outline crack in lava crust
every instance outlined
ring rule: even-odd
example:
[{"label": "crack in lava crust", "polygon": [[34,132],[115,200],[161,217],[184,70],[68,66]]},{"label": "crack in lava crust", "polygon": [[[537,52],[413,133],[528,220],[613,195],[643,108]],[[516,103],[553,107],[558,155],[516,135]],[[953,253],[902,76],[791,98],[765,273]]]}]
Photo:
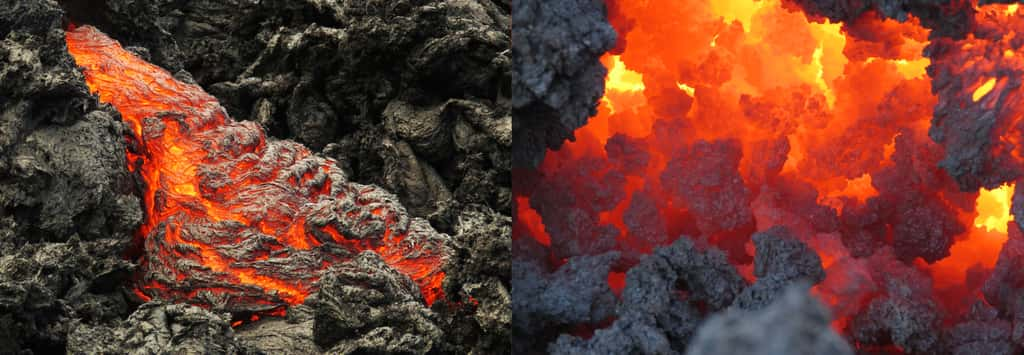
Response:
[{"label": "crack in lava crust", "polygon": [[67,48],[84,73],[89,90],[118,110],[133,132],[129,135],[128,168],[145,180],[144,201],[147,216],[138,233],[143,250],[136,294],[145,299],[155,298],[175,302],[185,302],[232,312],[255,312],[279,310],[282,305],[300,303],[316,289],[320,275],[333,264],[368,250],[379,253],[391,266],[417,281],[428,305],[441,296],[442,266],[450,254],[445,235],[436,232],[422,219],[410,218],[394,196],[378,188],[349,182],[333,161],[312,155],[306,147],[290,141],[267,140],[263,129],[253,122],[234,122],[214,98],[195,85],[181,82],[164,70],[137,57],[93,27],[83,26],[66,32]]}]

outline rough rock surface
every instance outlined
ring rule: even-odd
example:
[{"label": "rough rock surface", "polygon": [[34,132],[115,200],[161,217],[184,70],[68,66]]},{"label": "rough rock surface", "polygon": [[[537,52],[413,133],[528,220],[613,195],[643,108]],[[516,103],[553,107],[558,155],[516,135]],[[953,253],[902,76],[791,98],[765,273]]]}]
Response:
[{"label": "rough rock surface", "polygon": [[543,160],[546,149],[559,149],[566,139],[574,139],[573,130],[584,125],[590,116],[595,115],[597,100],[603,95],[606,70],[598,58],[615,44],[616,36],[614,29],[607,22],[605,4],[599,0],[544,1],[538,0],[514,0],[513,5],[513,35],[516,39],[512,44],[513,69],[512,98],[513,113],[516,118],[513,124],[513,135],[516,143],[513,147],[513,165],[517,167],[535,167]]},{"label": "rough rock surface", "polygon": [[957,355],[978,354],[1006,355],[1013,354],[1015,350],[1015,345],[1011,339],[1011,322],[997,318],[999,311],[979,301],[973,305],[967,319],[946,331],[946,346],[950,353]]},{"label": "rough rock surface", "polygon": [[456,312],[444,314],[439,326],[445,329],[444,350],[457,353],[506,353],[510,347],[512,315],[512,301],[510,277],[512,273],[512,261],[511,218],[479,205],[477,210],[465,209],[456,221],[456,233],[453,237],[455,252],[445,271],[446,275],[443,286],[447,301],[464,304],[475,304],[475,309],[462,307]]},{"label": "rough rock surface", "polygon": [[23,351],[42,353],[62,352],[75,322],[99,324],[126,317],[130,312],[122,286],[135,266],[121,259],[120,251],[124,249],[142,218],[142,212],[134,181],[125,168],[123,126],[116,111],[99,105],[89,95],[83,79],[64,45],[60,6],[50,1],[17,1],[4,3],[0,12],[0,353],[17,353]]},{"label": "rough rock surface", "polygon": [[[548,346],[548,351],[555,354],[598,353],[616,353],[670,354],[684,352],[689,341],[703,316],[701,308],[711,311],[721,310],[733,302],[746,283],[720,250],[714,249],[699,251],[689,237],[683,236],[669,246],[659,248],[626,273],[626,286],[616,312],[617,318],[608,328],[596,330],[592,338],[585,340],[579,337],[564,334]],[[679,297],[680,291],[688,295],[684,298]]]},{"label": "rough rock surface", "polygon": [[141,306],[125,321],[116,327],[100,326],[80,326],[75,328],[68,337],[68,345],[67,352],[71,354],[107,354],[204,353],[232,354],[253,353],[241,346],[234,338],[234,332],[229,324],[227,315],[218,315],[198,307],[184,304],[166,304],[158,302],[150,302]]},{"label": "rough rock surface", "polygon": [[313,326],[313,338],[316,344],[332,353],[348,354],[357,353],[412,353],[425,354],[441,341],[443,332],[436,324],[433,313],[423,305],[422,298],[415,283],[407,276],[391,268],[375,253],[365,251],[352,260],[336,266],[321,279],[321,288],[315,307],[315,316]]},{"label": "rough rock surface", "polygon": [[821,283],[825,278],[825,272],[822,268],[820,258],[815,251],[799,240],[785,227],[774,227],[765,231],[754,234],[753,239],[756,250],[754,262],[754,274],[757,278],[756,282],[741,293],[736,300],[735,305],[740,308],[750,310],[760,309],[772,303],[782,292],[789,285],[797,281],[812,284]]},{"label": "rough rock surface", "polygon": [[[616,299],[605,280],[612,263],[618,258],[617,252],[594,256],[581,256],[570,258],[567,263],[553,273],[549,274],[536,265],[518,260],[513,261],[512,296],[513,331],[522,334],[531,334],[550,325],[582,323],[595,323],[612,315]],[[516,335],[517,340],[523,337]]]},{"label": "rough rock surface", "polygon": [[869,259],[878,268],[873,270],[871,278],[875,280],[878,288],[872,298],[865,300],[863,307],[853,318],[847,326],[846,332],[862,349],[895,345],[909,353],[931,354],[939,351],[942,347],[939,308],[932,293],[931,280],[921,271],[889,257],[877,254]]}]

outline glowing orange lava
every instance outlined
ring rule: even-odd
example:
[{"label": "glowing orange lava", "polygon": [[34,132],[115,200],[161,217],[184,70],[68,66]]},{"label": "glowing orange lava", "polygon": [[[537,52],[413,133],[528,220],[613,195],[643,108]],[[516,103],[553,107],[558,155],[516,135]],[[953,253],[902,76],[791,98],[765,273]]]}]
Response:
[{"label": "glowing orange lava", "polygon": [[307,148],[289,141],[268,141],[261,127],[251,122],[234,122],[214,98],[195,85],[178,81],[165,70],[143,61],[91,26],[84,26],[66,32],[67,49],[84,72],[89,90],[117,109],[130,128],[128,156],[129,168],[144,179],[145,220],[137,235],[146,252],[141,259],[145,272],[134,291],[143,299],[155,298],[194,303],[226,309],[267,309],[285,304],[300,304],[315,289],[319,274],[333,264],[364,250],[374,250],[395,268],[418,282],[428,305],[441,296],[442,266],[448,254],[432,229],[421,220],[410,220],[395,198],[374,187],[350,183],[332,161],[314,156]]},{"label": "glowing orange lava", "polygon": [[[991,190],[961,192],[954,180],[938,166],[945,149],[929,139],[929,128],[937,102],[926,69],[931,63],[922,53],[929,40],[928,32],[912,14],[906,22],[884,19],[871,11],[849,24],[814,23],[784,0],[681,1],[677,0],[609,1],[609,20],[619,33],[621,50],[600,58],[609,71],[597,114],[574,133],[577,140],[547,154],[537,174],[543,179],[579,178],[561,200],[591,201],[590,196],[607,192],[617,194],[607,208],[578,203],[574,208],[594,212],[601,227],[614,227],[618,233],[614,249],[623,250],[646,231],[625,217],[634,195],[654,196],[657,213],[644,214],[645,222],[665,224],[669,238],[656,242],[663,246],[682,234],[723,248],[742,271],[750,268],[743,244],[753,232],[783,224],[820,253],[828,276],[815,293],[833,307],[841,325],[862,300],[839,292],[854,288],[858,297],[869,297],[873,291],[857,289],[857,283],[869,282],[867,255],[881,255],[930,275],[938,294],[952,315],[965,310],[963,294],[978,293],[978,284],[968,284],[968,270],[991,270],[1006,239],[1012,184]],[[558,238],[586,238],[556,231],[594,230],[576,227],[549,228],[564,221],[545,196],[518,196],[518,213],[526,230],[545,231],[544,245],[558,245]],[[1005,79],[987,79],[962,87],[966,96],[987,103],[1005,86]],[[614,157],[607,146],[616,139],[644,153],[642,162]],[[730,198],[749,208],[752,219],[721,226],[708,222],[737,217]],[[711,198],[673,192],[710,191]],[[616,273],[608,278],[617,290],[623,287]],[[742,154],[734,168],[732,146]],[[614,271],[619,274],[630,266],[627,260]],[[1000,49],[996,53],[1013,58],[1013,51]],[[584,169],[589,175],[573,175]]]}]

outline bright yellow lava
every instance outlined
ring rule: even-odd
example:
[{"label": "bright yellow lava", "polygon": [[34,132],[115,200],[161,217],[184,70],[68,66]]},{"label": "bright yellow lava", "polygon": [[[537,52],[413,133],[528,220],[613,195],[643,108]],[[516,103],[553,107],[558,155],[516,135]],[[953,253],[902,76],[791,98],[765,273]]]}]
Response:
[{"label": "bright yellow lava", "polygon": [[695,88],[686,84],[680,83],[677,82],[676,84],[679,89],[687,93],[689,96],[694,97],[695,93]]},{"label": "bright yellow lava", "polygon": [[996,78],[991,78],[975,90],[972,97],[975,102],[979,100],[991,91],[994,87],[996,83]]},{"label": "bright yellow lava", "polygon": [[976,208],[977,216],[974,221],[975,227],[980,229],[984,228],[988,231],[997,231],[1003,233],[1007,233],[1007,223],[1014,220],[1013,216],[1010,212],[1010,208],[1012,197],[1014,190],[1014,184],[1004,185],[992,190],[981,189],[980,194],[976,201]]},{"label": "bright yellow lava", "polygon": [[606,85],[606,90],[623,91],[641,91],[645,89],[642,74],[629,70],[621,60],[619,56],[611,56],[612,64],[607,76]]}]

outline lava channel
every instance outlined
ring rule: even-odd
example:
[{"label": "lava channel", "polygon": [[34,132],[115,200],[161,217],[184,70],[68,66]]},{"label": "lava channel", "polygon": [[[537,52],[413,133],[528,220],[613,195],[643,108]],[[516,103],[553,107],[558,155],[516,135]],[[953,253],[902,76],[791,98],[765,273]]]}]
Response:
[{"label": "lava channel", "polygon": [[141,253],[135,293],[142,298],[188,303],[228,312],[280,312],[284,306],[302,303],[316,289],[320,275],[334,264],[366,251],[377,252],[391,266],[412,278],[420,287],[427,305],[441,296],[442,268],[451,253],[444,234],[437,233],[422,219],[409,217],[395,196],[379,188],[350,182],[332,160],[316,156],[296,142],[268,139],[263,129],[253,122],[235,122],[215,99],[196,85],[177,80],[170,73],[139,58],[93,27],[83,26],[66,32],[67,48],[84,73],[89,90],[118,111],[129,127],[127,157],[129,169],[142,177],[146,217],[137,235]]}]

